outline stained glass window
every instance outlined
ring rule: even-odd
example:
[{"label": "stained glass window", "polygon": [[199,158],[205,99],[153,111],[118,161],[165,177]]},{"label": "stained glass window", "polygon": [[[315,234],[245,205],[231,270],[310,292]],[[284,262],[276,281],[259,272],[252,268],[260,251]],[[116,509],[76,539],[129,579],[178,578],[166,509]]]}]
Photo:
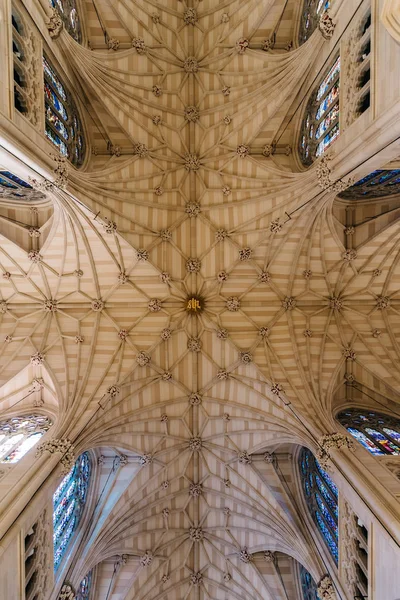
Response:
[{"label": "stained glass window", "polygon": [[310,165],[316,157],[320,157],[339,135],[339,118],[340,114],[339,101],[340,79],[340,56],[338,56],[318,87],[313,93],[308,103],[304,119],[302,123],[299,147],[300,158],[305,165]]},{"label": "stained glass window", "polygon": [[83,40],[82,39],[81,29],[79,15],[77,9],[76,0],[49,0],[51,6],[56,9],[60,16],[68,33],[79,43]]},{"label": "stained glass window", "polygon": [[300,580],[303,597],[303,600],[319,600],[317,592],[317,586],[315,582],[308,571],[301,565],[300,568]]},{"label": "stained glass window", "polygon": [[373,455],[400,455],[400,420],[378,412],[372,411],[364,411],[357,409],[349,409],[339,413],[337,417],[339,421],[359,443]]},{"label": "stained glass window", "polygon": [[318,25],[319,20],[324,12],[328,9],[330,4],[329,0],[304,0],[300,23],[298,40],[300,45],[307,41]]},{"label": "stained glass window", "polygon": [[66,157],[75,165],[79,166],[83,162],[84,154],[84,141],[81,123],[76,107],[71,97],[62,83],[55,70],[45,56],[43,56],[44,84],[45,108],[45,133],[47,137],[58,149],[62,155]]},{"label": "stained glass window", "polygon": [[92,572],[90,571],[82,580],[80,583],[77,593],[76,598],[76,600],[89,600],[91,588],[92,578]]},{"label": "stained glass window", "polygon": [[0,169],[0,199],[27,200],[33,200],[38,201],[46,198],[45,195],[37,191],[29,184],[9,171]]},{"label": "stained glass window", "polygon": [[400,169],[394,169],[392,170],[376,170],[356,182],[356,183],[339,194],[339,197],[349,199],[365,199],[383,197],[400,193]]},{"label": "stained glass window", "polygon": [[39,440],[52,425],[52,421],[44,415],[32,414],[25,416],[17,416],[0,422],[0,462],[12,464],[18,462]]},{"label": "stained glass window", "polygon": [[338,492],[336,487],[332,480],[319,464],[310,450],[303,448],[300,455],[300,470],[303,490],[310,513],[319,530],[335,561],[337,564],[338,558]]},{"label": "stained glass window", "polygon": [[77,460],[74,466],[64,478],[55,492],[53,496],[53,532],[54,554],[54,570],[58,568],[75,530],[77,529],[84,510],[90,478],[91,470],[90,459],[88,453],[83,453]]}]

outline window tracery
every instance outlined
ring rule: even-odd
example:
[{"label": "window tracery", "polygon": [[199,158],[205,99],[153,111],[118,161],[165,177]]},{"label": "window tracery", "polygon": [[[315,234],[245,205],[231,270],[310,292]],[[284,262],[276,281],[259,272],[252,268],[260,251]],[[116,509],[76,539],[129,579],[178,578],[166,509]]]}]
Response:
[{"label": "window tracery", "polygon": [[326,74],[318,87],[312,94],[308,103],[303,121],[301,127],[299,150],[301,162],[305,165],[309,167],[315,158],[320,157],[339,135],[339,104],[340,72],[341,64],[339,55],[331,67]]},{"label": "window tracery", "polygon": [[52,421],[47,416],[36,414],[24,416],[17,416],[0,422],[0,463],[13,464],[17,462],[33,447],[52,425]]},{"label": "window tracery", "polygon": [[82,580],[79,585],[78,592],[77,590],[76,600],[89,600],[90,596],[92,580],[92,571],[90,571]]},{"label": "window tracery", "polygon": [[31,185],[12,173],[6,170],[2,170],[0,166],[0,200],[5,199],[37,201],[45,199],[45,195],[35,190]]},{"label": "window tracery", "polygon": [[304,494],[309,511],[321,534],[336,564],[338,560],[338,490],[330,477],[322,468],[310,450],[303,448],[300,454],[299,461],[302,484]]},{"label": "window tracery", "polygon": [[318,600],[317,585],[308,571],[300,564],[300,581],[303,598],[303,600]]},{"label": "window tracery", "polygon": [[80,44],[82,40],[82,36],[80,20],[76,0],[49,0],[50,4],[59,14],[68,33]]},{"label": "window tracery", "polygon": [[37,64],[38,44],[33,33],[27,26],[23,20],[19,12],[13,7],[11,16],[12,30],[13,73],[14,91],[14,106],[17,111],[25,116],[36,126],[39,119],[39,104]]},{"label": "window tracery", "polygon": [[304,0],[300,23],[298,40],[300,45],[307,41],[317,27],[319,20],[325,10],[326,11],[330,5],[330,0]]},{"label": "window tracery", "polygon": [[78,526],[83,513],[90,481],[91,469],[90,459],[88,453],[83,453],[77,460],[74,466],[64,478],[55,492],[53,496],[53,533],[54,555],[54,569],[57,570],[74,533]]},{"label": "window tracery", "polygon": [[357,441],[373,455],[396,455],[400,454],[400,420],[378,412],[358,409],[349,409],[338,413],[337,418],[339,421]]},{"label": "window tracery", "polygon": [[400,192],[400,169],[394,169],[392,170],[377,170],[372,172],[338,195],[340,198],[351,199],[365,199],[381,197],[397,194]]},{"label": "window tracery", "polygon": [[43,55],[44,86],[45,106],[45,133],[47,137],[59,150],[61,154],[69,159],[74,165],[78,166],[83,163],[84,153],[84,141],[81,123],[74,101],[62,83],[55,70],[47,58]]}]

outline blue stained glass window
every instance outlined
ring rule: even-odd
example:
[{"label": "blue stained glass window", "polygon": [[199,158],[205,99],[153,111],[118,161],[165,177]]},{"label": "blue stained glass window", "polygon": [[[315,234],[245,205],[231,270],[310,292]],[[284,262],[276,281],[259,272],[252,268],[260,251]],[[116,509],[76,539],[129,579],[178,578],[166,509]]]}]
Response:
[{"label": "blue stained glass window", "polygon": [[79,166],[83,161],[85,151],[79,116],[74,103],[64,87],[54,69],[50,64],[47,58],[43,55],[44,85],[45,111],[45,133],[47,137],[59,150],[62,155],[66,157],[74,164]]},{"label": "blue stained glass window", "polygon": [[300,468],[302,483],[306,501],[311,515],[319,530],[335,561],[338,562],[338,492],[336,487],[332,480],[322,468],[319,464],[310,450],[303,448],[300,454]]},{"label": "blue stained glass window", "polygon": [[393,455],[400,455],[400,420],[385,414],[369,411],[362,411],[358,409],[349,409],[338,414],[337,417],[339,421],[360,444],[372,454],[377,456],[386,454]]},{"label": "blue stained glass window", "polygon": [[78,591],[76,596],[76,600],[89,600],[91,588],[92,580],[92,571],[90,571],[82,580],[79,586]]},{"label": "blue stained glass window", "polygon": [[330,4],[329,0],[304,0],[300,23],[298,40],[300,45],[307,41],[317,27],[320,18],[324,11],[325,11],[329,8]]},{"label": "blue stained glass window", "polygon": [[54,554],[54,568],[57,570],[71,539],[74,532],[78,526],[85,505],[88,487],[90,482],[91,466],[88,453],[83,453],[77,460],[70,472],[66,475],[53,495],[53,532]]},{"label": "blue stained glass window", "polygon": [[317,590],[317,586],[315,582],[308,571],[301,565],[300,568],[300,579],[302,592],[303,596],[303,600],[319,600]]},{"label": "blue stained glass window", "polygon": [[81,27],[78,13],[76,5],[76,0],[49,0],[50,5],[57,10],[61,18],[68,33],[79,43],[82,41]]},{"label": "blue stained glass window", "polygon": [[393,169],[391,170],[375,170],[359,180],[339,195],[342,198],[372,197],[382,197],[400,193],[400,169]]}]

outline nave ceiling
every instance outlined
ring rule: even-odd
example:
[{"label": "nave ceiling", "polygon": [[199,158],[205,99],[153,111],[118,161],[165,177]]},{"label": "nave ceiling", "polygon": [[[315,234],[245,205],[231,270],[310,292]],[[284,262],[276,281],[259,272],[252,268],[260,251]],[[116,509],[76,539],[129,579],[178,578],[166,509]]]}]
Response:
[{"label": "nave ceiling", "polygon": [[[350,397],[364,405],[367,397],[349,386],[349,374],[386,405],[397,401],[399,346],[399,231],[389,219],[363,235],[355,250],[351,236],[344,236],[336,185],[323,189],[317,166],[300,172],[293,157],[282,153],[266,157],[263,148],[282,134],[283,145],[295,145],[293,106],[299,106],[303,82],[310,76],[313,60],[326,42],[317,30],[305,45],[290,51],[262,52],[259,45],[277,22],[284,2],[199,2],[192,6],[173,2],[99,2],[109,36],[121,39],[119,51],[96,50],[102,39],[90,8],[85,30],[94,50],[78,45],[63,31],[56,43],[93,115],[86,132],[96,148],[80,171],[68,168],[68,184],[45,191],[50,204],[38,205],[39,212],[11,207],[3,213],[44,229],[38,238],[13,229],[4,218],[0,220],[2,286],[1,335],[8,340],[1,346],[0,389],[4,414],[11,414],[15,398],[35,378],[44,378],[41,409],[54,416],[53,437],[72,439],[77,454],[89,448],[117,448],[138,466],[101,526],[95,524],[70,574],[76,581],[98,563],[99,598],[105,599],[116,559],[125,554],[108,599],[251,598],[276,600],[296,598],[290,574],[296,558],[318,579],[322,568],[297,505],[263,454],[284,449],[288,457],[301,444],[316,450],[315,439],[339,429],[333,415]],[[266,561],[263,552],[275,551],[287,582],[284,587],[275,563]],[[290,1],[282,22],[293,22],[297,4]],[[194,297],[202,308],[191,313],[186,308]],[[18,406],[24,409],[34,406],[30,394]]]}]

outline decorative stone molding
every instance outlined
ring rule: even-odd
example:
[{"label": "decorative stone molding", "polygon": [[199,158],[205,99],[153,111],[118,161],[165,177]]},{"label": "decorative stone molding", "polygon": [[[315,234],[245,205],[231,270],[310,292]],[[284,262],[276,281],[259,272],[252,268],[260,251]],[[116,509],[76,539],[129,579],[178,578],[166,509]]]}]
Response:
[{"label": "decorative stone molding", "polygon": [[265,157],[269,157],[275,153],[276,147],[274,144],[265,144],[262,150],[262,155]]},{"label": "decorative stone molding", "polygon": [[225,125],[229,125],[232,121],[232,117],[228,115],[226,115],[225,117],[224,115],[223,121]]},{"label": "decorative stone molding", "polygon": [[152,464],[154,459],[153,455],[149,454],[142,454],[144,455],[140,456],[139,461],[142,466],[144,466]]},{"label": "decorative stone molding", "polygon": [[163,481],[161,485],[162,489],[166,490],[168,489],[170,484],[168,480],[164,480],[166,481]]},{"label": "decorative stone molding", "polygon": [[250,152],[250,148],[247,145],[241,144],[236,148],[236,153],[239,158],[244,158],[248,156]]},{"label": "decorative stone molding", "polygon": [[244,351],[239,353],[239,357],[240,361],[244,364],[248,364],[252,363],[253,359],[253,355],[249,352],[248,351]]},{"label": "decorative stone molding", "polygon": [[136,256],[138,261],[144,261],[142,262],[148,261],[149,257],[149,254],[147,250],[145,249],[138,249],[136,252]]},{"label": "decorative stone molding", "polygon": [[28,233],[29,237],[34,238],[39,238],[41,234],[40,228],[38,227],[30,226],[28,229]]},{"label": "decorative stone molding", "polygon": [[271,277],[268,271],[264,270],[263,270],[259,273],[258,278],[258,280],[262,283],[269,283],[271,279]]},{"label": "decorative stone molding", "polygon": [[160,115],[154,115],[152,119],[153,124],[157,126],[160,125],[160,124],[162,120]]},{"label": "decorative stone molding", "polygon": [[185,211],[187,215],[191,218],[197,217],[200,213],[201,211],[201,207],[199,203],[195,202],[191,202],[187,204],[186,203]]},{"label": "decorative stone molding", "polygon": [[271,233],[276,233],[280,232],[283,226],[284,225],[280,223],[279,219],[274,219],[276,220],[272,220],[270,224],[270,229]]},{"label": "decorative stone molding", "polygon": [[102,223],[103,228],[106,234],[110,235],[116,232],[117,230],[117,226],[116,222],[110,220],[106,217],[104,217],[104,223]]},{"label": "decorative stone molding", "polygon": [[229,14],[224,12],[223,14],[222,12],[221,19],[221,23],[228,23],[230,19],[230,18]]},{"label": "decorative stone molding", "polygon": [[268,464],[273,464],[275,461],[275,453],[265,452],[263,458],[264,461]]},{"label": "decorative stone molding", "polygon": [[236,296],[231,296],[227,298],[226,302],[226,306],[227,310],[231,312],[235,312],[239,311],[241,304],[240,299]]},{"label": "decorative stone molding", "polygon": [[42,391],[40,390],[44,389],[44,379],[42,378],[34,378],[31,383],[31,390],[37,392]]},{"label": "decorative stone molding", "polygon": [[202,484],[198,483],[196,484],[191,484],[189,488],[189,495],[192,497],[198,497],[202,495],[203,493],[203,489]]},{"label": "decorative stone molding", "polygon": [[313,334],[312,330],[308,329],[305,329],[303,333],[304,337],[309,338],[311,338]]},{"label": "decorative stone molding", "polygon": [[376,338],[380,337],[381,333],[382,333],[381,330],[377,329],[373,329],[372,331],[372,335],[375,339]]},{"label": "decorative stone molding", "polygon": [[225,340],[227,339],[229,335],[228,330],[224,328],[221,328],[216,331],[217,338],[221,340]]},{"label": "decorative stone molding", "polygon": [[51,155],[51,156],[56,164],[54,171],[55,178],[52,184],[57,188],[61,190],[65,190],[67,186],[68,182],[69,174],[69,166],[67,158],[63,156],[57,155]]},{"label": "decorative stone molding", "polygon": [[116,51],[119,49],[120,45],[120,40],[119,40],[115,38],[109,38],[107,42],[108,49],[111,50]]},{"label": "decorative stone molding", "polygon": [[229,413],[224,413],[223,418],[224,421],[226,422],[230,421],[230,417]]},{"label": "decorative stone molding", "polygon": [[166,341],[171,338],[171,335],[172,333],[170,328],[164,328],[161,332],[160,337],[165,341]]},{"label": "decorative stone molding", "polygon": [[253,557],[251,553],[249,553],[248,548],[245,546],[241,548],[239,552],[239,557],[240,561],[246,564],[248,564],[253,561]]},{"label": "decorative stone molding", "polygon": [[217,280],[219,283],[223,283],[227,280],[229,276],[227,272],[225,271],[220,271],[217,275]]},{"label": "decorative stone molding", "polygon": [[6,335],[4,339],[5,342],[8,343],[12,342],[13,338],[13,336],[11,335]]},{"label": "decorative stone molding", "polygon": [[58,596],[57,600],[75,600],[76,596],[74,591],[71,585],[70,584],[66,584],[64,583],[62,587]]},{"label": "decorative stone molding", "polygon": [[107,393],[111,398],[115,398],[120,393],[120,389],[119,386],[115,385],[114,385],[107,387]]},{"label": "decorative stone molding", "polygon": [[270,329],[267,327],[261,327],[258,332],[261,337],[264,338],[268,337],[270,333]]},{"label": "decorative stone molding", "polygon": [[186,153],[184,157],[184,166],[187,171],[195,171],[199,170],[200,166],[200,161],[199,157],[195,154],[191,153]]},{"label": "decorative stone molding", "polygon": [[374,269],[372,273],[373,277],[377,277],[381,275],[382,274],[382,270],[380,269]]},{"label": "decorative stone molding", "polygon": [[142,367],[146,366],[150,363],[151,359],[151,357],[146,352],[142,351],[140,351],[137,356],[136,359],[137,364]]},{"label": "decorative stone molding", "polygon": [[[231,193],[231,188],[229,186],[225,185],[222,189],[222,192],[224,196],[229,196]],[[219,230],[222,231],[226,231],[224,230]]]},{"label": "decorative stone molding", "polygon": [[343,434],[335,432],[331,434],[327,434],[321,437],[318,441],[319,448],[316,455],[317,459],[323,468],[327,468],[326,467],[330,458],[330,450],[335,449],[347,448],[348,450],[353,451],[355,450],[353,441]]},{"label": "decorative stone molding", "polygon": [[58,12],[55,8],[52,8],[52,12],[49,19],[46,24],[49,34],[52,39],[56,39],[60,34],[63,27],[63,22]]},{"label": "decorative stone molding", "polygon": [[31,364],[35,366],[39,366],[43,364],[45,359],[45,355],[39,351],[31,355],[30,360]]},{"label": "decorative stone molding", "polygon": [[184,117],[187,122],[196,122],[199,120],[200,116],[200,110],[195,106],[186,106],[184,112]]},{"label": "decorative stone molding", "polygon": [[190,450],[193,451],[200,451],[202,447],[202,438],[197,436],[189,439],[188,444]]},{"label": "decorative stone molding", "polygon": [[284,311],[289,311],[293,310],[296,306],[296,299],[293,297],[286,296],[282,301],[282,307],[286,310]]},{"label": "decorative stone molding", "polygon": [[379,311],[380,310],[384,310],[390,307],[390,298],[387,296],[378,296],[376,300],[376,305]]},{"label": "decorative stone molding", "polygon": [[343,350],[343,355],[346,360],[356,361],[356,354],[354,350],[350,347],[348,347]]},{"label": "decorative stone molding", "polygon": [[326,10],[321,16],[318,24],[318,28],[325,40],[329,40],[333,35],[335,28],[335,24],[333,20],[329,14]]},{"label": "decorative stone molding", "polygon": [[201,260],[197,258],[189,258],[186,263],[186,269],[188,273],[196,273],[200,272],[201,268]]},{"label": "decorative stone molding", "polygon": [[28,252],[28,259],[33,263],[37,263],[35,264],[42,262],[43,258],[39,251],[37,250],[32,250]]},{"label": "decorative stone molding", "polygon": [[126,284],[128,280],[128,279],[127,275],[123,272],[120,272],[117,279],[119,284],[122,285]]},{"label": "decorative stone molding", "polygon": [[197,543],[203,540],[204,536],[203,528],[199,527],[190,527],[189,532],[189,536],[190,540]]},{"label": "decorative stone molding", "polygon": [[264,551],[264,560],[269,563],[274,563],[275,561],[275,555],[273,551],[267,550],[268,551]]},{"label": "decorative stone molding", "polygon": [[275,37],[271,37],[273,38],[268,38],[264,40],[263,41],[261,44],[261,48],[263,51],[267,51],[273,49],[275,45]]},{"label": "decorative stone molding", "polygon": [[348,262],[350,262],[356,259],[357,257],[357,253],[355,249],[348,249],[343,253],[342,257],[343,261]]},{"label": "decorative stone molding", "polygon": [[346,236],[354,235],[355,231],[355,227],[353,226],[349,226],[344,228],[344,232]]},{"label": "decorative stone molding", "polygon": [[340,552],[340,565],[343,576],[344,583],[350,596],[354,596],[354,585],[357,580],[356,566],[355,547],[357,536],[355,529],[355,515],[347,501],[343,499],[340,512],[340,537],[341,541]]},{"label": "decorative stone molding", "polygon": [[324,575],[318,584],[317,592],[320,600],[337,600],[336,592],[335,591],[332,580],[328,575]]},{"label": "decorative stone molding", "polygon": [[80,344],[84,342],[84,337],[80,335],[76,335],[74,338],[74,341],[76,344]]},{"label": "decorative stone molding", "polygon": [[203,576],[200,571],[195,573],[191,574],[190,578],[190,582],[196,587],[201,585],[203,581]]},{"label": "decorative stone molding", "polygon": [[252,255],[252,249],[249,247],[245,247],[239,250],[239,260],[242,261],[247,261],[251,259]]},{"label": "decorative stone molding", "polygon": [[169,273],[167,272],[163,272],[160,274],[160,278],[163,283],[167,284],[171,281],[171,277]]},{"label": "decorative stone molding", "polygon": [[224,229],[218,229],[215,234],[215,238],[217,242],[221,242],[225,240],[228,235],[228,232]]},{"label": "decorative stone molding", "polygon": [[11,273],[7,271],[4,271],[2,275],[3,279],[8,280],[11,278]]},{"label": "decorative stone molding", "polygon": [[230,95],[231,91],[230,87],[228,86],[224,86],[221,91],[222,91],[223,96],[228,97]]},{"label": "decorative stone molding", "polygon": [[198,21],[198,15],[196,9],[194,8],[189,7],[184,11],[183,16],[183,20],[186,25],[195,25]]},{"label": "decorative stone molding", "polygon": [[185,59],[183,63],[183,68],[186,73],[197,73],[199,69],[199,64],[197,58],[190,56]]},{"label": "decorative stone molding", "polygon": [[140,563],[142,567],[149,567],[152,563],[154,558],[152,553],[150,550],[146,550],[145,554],[143,554],[140,558]]},{"label": "decorative stone molding", "polygon": [[160,231],[160,236],[163,241],[170,241],[172,238],[172,232],[168,229],[164,229]]},{"label": "decorative stone molding", "polygon": [[161,19],[159,14],[155,12],[153,12],[151,16],[152,21],[156,24],[160,23]]},{"label": "decorative stone molding", "polygon": [[345,181],[340,179],[332,182],[331,175],[331,170],[328,163],[331,159],[331,155],[328,153],[321,157],[321,158],[316,166],[316,173],[318,184],[322,189],[326,191],[328,190],[337,193],[339,193],[344,190],[353,183],[353,179],[349,178]]},{"label": "decorative stone molding", "polygon": [[168,519],[170,515],[170,509],[167,507],[162,510],[162,514],[163,518]]},{"label": "decorative stone molding", "polygon": [[149,153],[149,149],[148,148],[144,143],[138,142],[133,145],[133,154],[142,158],[146,157]]},{"label": "decorative stone molding", "polygon": [[224,507],[223,510],[223,514],[228,517],[231,515],[231,509],[228,507]]},{"label": "decorative stone molding", "polygon": [[353,374],[351,373],[345,373],[344,378],[346,382],[346,383],[351,384],[354,382],[355,382],[355,378]]},{"label": "decorative stone molding", "polygon": [[170,576],[166,574],[163,574],[162,578],[161,579],[161,580],[163,584],[167,583],[170,579]]},{"label": "decorative stone molding", "polygon": [[121,155],[122,150],[120,146],[118,145],[114,145],[110,142],[108,145],[108,149],[112,157],[113,156],[120,157]]},{"label": "decorative stone molding", "polygon": [[161,311],[162,307],[162,303],[160,299],[156,298],[152,298],[148,303],[148,310],[151,312],[157,312]]},{"label": "decorative stone molding", "polygon": [[279,396],[283,389],[282,385],[278,383],[273,383],[271,386],[271,393],[277,396]]},{"label": "decorative stone molding", "polygon": [[8,306],[7,302],[3,301],[0,301],[0,314],[6,314],[8,310]]},{"label": "decorative stone molding", "polygon": [[217,378],[221,381],[227,380],[229,377],[230,376],[228,371],[225,369],[220,369],[217,374]]},{"label": "decorative stone molding", "polygon": [[135,48],[138,54],[145,54],[146,52],[146,46],[143,38],[138,37],[134,37],[132,40],[132,47]]},{"label": "decorative stone molding", "polygon": [[67,439],[60,439],[54,438],[40,444],[37,448],[36,457],[41,457],[46,450],[51,454],[57,453],[61,453],[62,455],[60,462],[62,466],[62,473],[63,475],[67,474],[74,465],[75,461],[74,451],[74,447],[71,442]]},{"label": "decorative stone molding", "polygon": [[202,347],[202,343],[200,339],[198,338],[189,338],[187,343],[187,347],[189,351],[194,352],[200,352]]},{"label": "decorative stone molding", "polygon": [[197,406],[201,404],[202,402],[202,398],[200,394],[196,393],[192,393],[189,397],[189,404],[192,406]]},{"label": "decorative stone molding", "polygon": [[93,299],[91,303],[91,309],[95,312],[101,312],[104,308],[104,302],[100,299]]},{"label": "decorative stone molding", "polygon": [[343,306],[343,302],[340,298],[335,296],[331,296],[329,299],[329,307],[334,310],[336,311],[340,311],[341,310]]},{"label": "decorative stone molding", "polygon": [[58,304],[56,300],[52,299],[46,299],[43,305],[44,311],[46,312],[53,313],[58,312]]},{"label": "decorative stone molding", "polygon": [[74,271],[74,275],[78,278],[82,278],[83,274],[83,271],[80,269],[78,269]]},{"label": "decorative stone molding", "polygon": [[128,335],[129,335],[127,330],[125,329],[120,329],[118,332],[118,337],[123,341],[127,339]]},{"label": "decorative stone molding", "polygon": [[50,583],[50,576],[53,558],[50,553],[51,525],[47,509],[45,509],[40,515],[31,529],[29,533],[30,539],[31,553],[29,557],[29,567],[32,575],[31,579],[32,585],[30,592],[36,597],[47,597],[48,590]]},{"label": "decorative stone molding", "polygon": [[232,576],[229,574],[231,573],[225,572],[223,576],[224,581],[227,583],[231,581],[232,580]]},{"label": "decorative stone molding", "polygon": [[249,48],[250,44],[249,40],[247,38],[241,37],[236,41],[235,46],[236,52],[241,55],[243,55],[248,48]]},{"label": "decorative stone molding", "polygon": [[163,93],[162,87],[158,85],[153,85],[152,89],[152,93],[157,97],[161,97]]},{"label": "decorative stone molding", "polygon": [[251,455],[249,455],[247,451],[242,451],[238,453],[238,461],[240,464],[249,465],[252,463],[252,459]]},{"label": "decorative stone molding", "polygon": [[168,382],[172,380],[172,373],[169,371],[164,371],[161,377],[164,382]]}]

